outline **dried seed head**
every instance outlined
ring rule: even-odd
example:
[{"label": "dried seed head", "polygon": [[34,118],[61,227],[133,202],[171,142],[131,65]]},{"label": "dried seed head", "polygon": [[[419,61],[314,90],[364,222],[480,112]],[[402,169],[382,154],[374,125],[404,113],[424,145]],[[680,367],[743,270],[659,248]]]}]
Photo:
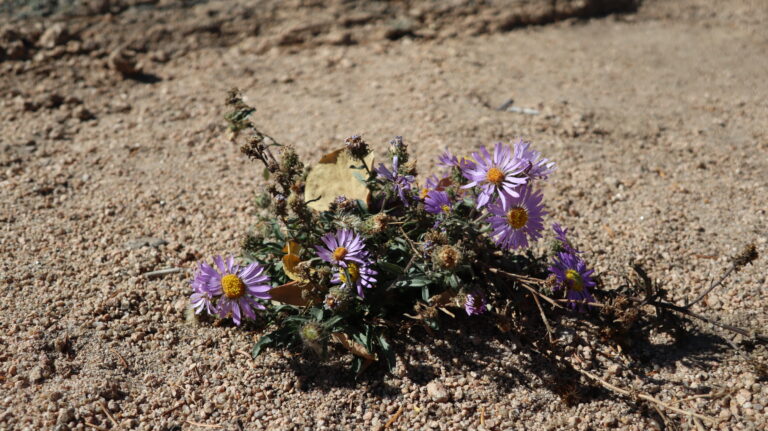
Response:
[{"label": "dried seed head", "polygon": [[363,230],[364,221],[360,217],[350,214],[341,214],[336,220],[336,225],[341,229],[345,229],[352,230],[358,232]]},{"label": "dried seed head", "polygon": [[446,233],[442,231],[431,230],[426,233],[424,238],[426,242],[431,242],[432,244],[439,245],[447,244],[449,241]]},{"label": "dried seed head", "polygon": [[340,311],[346,309],[350,302],[354,297],[351,289],[335,286],[330,289],[324,300],[324,306],[326,309]]},{"label": "dried seed head", "polygon": [[329,210],[336,213],[341,213],[348,212],[354,210],[356,205],[355,201],[348,199],[344,196],[338,196],[331,202],[329,206]]},{"label": "dried seed head", "polygon": [[751,263],[759,257],[755,244],[748,244],[734,259],[734,264],[737,269],[739,269],[746,265]]},{"label": "dried seed head", "polygon": [[384,213],[379,213],[367,219],[366,225],[366,229],[367,233],[371,234],[375,234],[383,232],[387,227],[392,218],[388,215]]},{"label": "dried seed head", "polygon": [[407,146],[404,142],[402,136],[397,136],[389,142],[390,146],[390,152],[392,156],[397,156],[400,164],[402,165],[408,162],[408,151]]},{"label": "dried seed head", "polygon": [[360,135],[355,135],[345,139],[346,148],[353,157],[361,160],[365,158],[370,152],[368,144],[364,141]]},{"label": "dried seed head", "polygon": [[322,342],[325,337],[325,330],[318,322],[309,322],[300,328],[299,334],[305,346],[312,350],[319,355],[322,353]]},{"label": "dried seed head", "polygon": [[462,252],[457,248],[451,245],[445,245],[438,248],[434,251],[432,256],[433,262],[441,268],[451,270],[457,267],[461,263],[462,257]]}]

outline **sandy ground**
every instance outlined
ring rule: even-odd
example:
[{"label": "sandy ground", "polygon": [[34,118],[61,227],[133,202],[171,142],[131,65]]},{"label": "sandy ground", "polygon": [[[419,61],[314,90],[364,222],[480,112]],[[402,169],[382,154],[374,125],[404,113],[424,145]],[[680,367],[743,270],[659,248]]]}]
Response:
[{"label": "sandy ground", "polygon": [[[768,185],[768,6],[760,1],[655,0],[624,13],[591,18],[567,1],[554,13],[532,0],[509,10],[502,1],[484,7],[442,11],[432,2],[394,3],[393,9],[348,10],[321,8],[318,2],[250,9],[237,2],[206,2],[180,8],[173,2],[132,2],[133,7],[106,12],[101,1],[79,17],[4,18],[0,70],[0,377],[0,429],[316,430],[357,429],[556,429],[767,429],[768,388],[754,363],[767,362],[767,350],[709,326],[689,325],[687,335],[674,343],[662,332],[622,353],[598,340],[575,348],[592,370],[613,383],[640,390],[717,420],[703,424],[598,390],[571,406],[558,396],[538,370],[536,361],[519,341],[466,319],[449,324],[437,340],[415,333],[421,344],[403,349],[395,374],[374,370],[356,382],[348,370],[349,357],[340,352],[328,363],[318,364],[297,353],[270,351],[255,360],[247,353],[261,331],[186,322],[188,272],[150,279],[142,274],[166,267],[193,268],[197,259],[237,252],[256,211],[252,196],[261,188],[261,169],[247,160],[226,137],[222,118],[225,90],[237,85],[258,109],[254,120],[279,141],[293,144],[308,161],[338,147],[345,137],[358,133],[380,148],[394,135],[403,135],[426,174],[443,148],[462,153],[497,141],[524,137],[561,166],[545,191],[551,220],[570,226],[608,288],[619,285],[631,261],[640,262],[680,303],[700,292],[744,244],[751,242],[765,255]],[[695,309],[753,331],[768,327],[768,306],[764,256],[697,305]],[[537,115],[496,110],[511,98],[515,107],[534,109]],[[128,79],[121,75],[135,60],[144,73]],[[446,397],[436,395],[429,382],[443,387]]]}]

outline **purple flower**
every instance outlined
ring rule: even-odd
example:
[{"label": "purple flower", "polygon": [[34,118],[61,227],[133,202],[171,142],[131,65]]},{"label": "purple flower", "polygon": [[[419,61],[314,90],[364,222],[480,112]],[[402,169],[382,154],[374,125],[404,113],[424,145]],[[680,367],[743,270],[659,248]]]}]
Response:
[{"label": "purple flower", "polygon": [[531,143],[521,140],[514,144],[514,158],[519,161],[520,161],[523,167],[523,173],[531,179],[546,179],[550,174],[554,172],[556,168],[554,163],[545,158],[540,159],[541,153],[530,148]]},{"label": "purple flower", "polygon": [[568,253],[576,255],[582,253],[582,252],[574,248],[568,240],[566,236],[568,228],[562,228],[558,223],[553,223],[552,228],[556,234],[556,238],[560,243],[563,250]]},{"label": "purple flower", "polygon": [[[243,316],[251,319],[255,318],[254,309],[266,309],[257,299],[270,299],[269,291],[271,288],[268,276],[264,274],[264,267],[255,261],[243,268],[234,264],[234,257],[230,256],[225,260],[220,256],[215,256],[214,260],[216,268],[202,262],[192,283],[193,293],[190,299],[197,314],[204,309],[211,314],[215,312],[224,318],[231,314],[234,323],[239,326]],[[215,309],[211,302],[213,298],[217,298]]]},{"label": "purple flower", "polygon": [[478,315],[483,313],[487,311],[486,304],[487,304],[485,296],[482,291],[478,290],[468,294],[466,298],[464,306],[465,310],[469,316],[474,315]]},{"label": "purple flower", "polygon": [[445,189],[444,180],[446,180],[448,176],[444,176],[442,179],[437,177],[436,175],[432,174],[427,179],[424,186],[420,189],[419,196],[420,199],[423,200],[427,197],[428,193],[432,190],[437,190],[441,191]]},{"label": "purple flower", "polygon": [[368,262],[368,253],[365,249],[365,245],[360,235],[348,229],[343,229],[333,234],[329,233],[320,238],[326,246],[314,246],[318,254],[323,260],[337,266],[347,267],[349,263],[354,263],[359,266],[365,266]]},{"label": "purple flower", "polygon": [[414,181],[414,177],[411,175],[400,175],[398,171],[399,165],[398,156],[393,156],[393,170],[391,171],[382,164],[380,163],[378,168],[375,169],[376,172],[392,183],[393,188],[405,206],[409,206],[405,192],[410,190],[411,186]]},{"label": "purple flower", "polygon": [[455,167],[462,169],[474,169],[476,165],[473,161],[466,158],[459,159],[449,151],[447,149],[438,159],[438,166],[444,167],[448,168]]},{"label": "purple flower", "polygon": [[493,156],[483,147],[480,152],[473,153],[473,158],[477,163],[474,167],[462,168],[462,173],[470,182],[461,188],[469,188],[477,186],[481,188],[477,203],[477,208],[483,208],[489,201],[494,193],[504,194],[514,197],[520,196],[516,189],[528,181],[523,175],[523,170],[526,166],[512,155],[511,148],[500,143],[496,143]]},{"label": "purple flower", "polygon": [[[554,258],[552,266],[547,269],[556,277],[557,283],[553,290],[566,289],[566,296],[568,299],[587,302],[595,302],[593,297],[588,290],[596,285],[591,276],[594,271],[587,268],[586,264],[580,257],[570,253],[565,252],[561,252]],[[581,311],[585,310],[585,304],[571,303],[571,307],[575,309],[577,308]]]},{"label": "purple flower", "polygon": [[364,289],[373,287],[373,285],[376,281],[374,276],[378,273],[372,269],[367,265],[359,265],[351,261],[345,268],[339,268],[339,270],[334,276],[332,280],[333,283],[341,283],[342,288],[355,288],[360,297],[364,297]]},{"label": "purple flower", "polygon": [[513,249],[524,248],[529,245],[529,240],[534,241],[541,237],[543,226],[542,217],[547,214],[542,203],[542,195],[540,191],[532,192],[532,188],[528,186],[522,186],[517,197],[508,197],[503,196],[493,204],[489,206],[489,212],[493,215],[489,220],[493,230],[493,238],[496,244],[504,249]]},{"label": "purple flower", "polygon": [[452,206],[449,196],[445,191],[430,190],[427,195],[424,202],[426,211],[432,214],[450,213]]}]

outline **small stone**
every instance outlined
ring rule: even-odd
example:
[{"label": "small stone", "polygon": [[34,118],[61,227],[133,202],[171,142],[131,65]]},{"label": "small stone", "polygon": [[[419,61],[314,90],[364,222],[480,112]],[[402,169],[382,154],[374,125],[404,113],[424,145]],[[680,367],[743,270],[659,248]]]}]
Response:
[{"label": "small stone", "polygon": [[64,409],[60,410],[56,421],[57,425],[63,425],[68,423],[74,421],[76,417],[76,413],[73,408]]},{"label": "small stone", "polygon": [[37,366],[30,371],[29,378],[29,380],[34,383],[37,383],[43,380],[43,370],[41,367]]},{"label": "small stone", "polygon": [[719,419],[725,421],[729,420],[732,415],[731,411],[728,409],[722,409],[719,414]]},{"label": "small stone", "polygon": [[109,67],[118,72],[125,77],[137,75],[141,73],[141,68],[137,63],[135,56],[133,52],[124,48],[119,48],[111,53],[108,58],[108,63]]},{"label": "small stone", "polygon": [[44,48],[51,49],[57,46],[65,44],[70,38],[69,32],[63,24],[57,23],[47,29],[42,35],[39,40],[39,45]]},{"label": "small stone", "polygon": [[86,121],[91,120],[95,118],[94,114],[86,108],[81,105],[75,108],[72,112],[73,117],[78,119],[81,121]]},{"label": "small stone", "polygon": [[438,382],[432,381],[427,386],[427,391],[431,398],[436,402],[445,402],[449,400],[449,395],[444,385]]},{"label": "small stone", "polygon": [[29,50],[23,42],[19,40],[15,40],[8,43],[4,46],[6,58],[10,60],[23,60],[29,58]]},{"label": "small stone", "polygon": [[751,401],[752,397],[752,395],[750,391],[746,389],[742,389],[737,392],[737,393],[735,398],[739,405],[743,406],[747,403]]}]

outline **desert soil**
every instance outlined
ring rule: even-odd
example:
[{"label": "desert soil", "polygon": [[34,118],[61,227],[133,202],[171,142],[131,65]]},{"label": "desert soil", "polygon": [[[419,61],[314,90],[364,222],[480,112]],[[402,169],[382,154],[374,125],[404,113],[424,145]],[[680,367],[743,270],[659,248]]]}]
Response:
[{"label": "desert soil", "polygon": [[[677,407],[714,418],[713,422],[697,420],[594,388],[574,404],[557,395],[524,342],[482,325],[483,320],[457,319],[435,338],[416,333],[422,344],[404,349],[392,375],[375,368],[356,381],[348,368],[350,357],[339,350],[328,363],[316,363],[300,352],[269,351],[253,360],[248,353],[262,331],[186,320],[190,272],[198,260],[237,252],[257,210],[253,197],[262,187],[261,171],[228,140],[223,119],[225,90],[238,86],[257,109],[254,122],[280,142],[292,144],[308,162],[341,145],[345,137],[359,133],[382,151],[390,137],[402,134],[426,174],[444,148],[463,154],[484,145],[524,137],[560,166],[544,190],[551,220],[569,226],[608,289],[621,285],[631,262],[640,263],[681,305],[722,273],[735,253],[750,241],[765,255],[768,191],[768,5],[762,0],[650,0],[643,2],[559,1],[413,2],[73,1],[61,2],[4,2],[0,9],[0,272],[0,429],[284,430],[435,429],[447,430],[568,429],[767,429],[766,348],[708,325],[692,324],[677,342],[660,332],[622,352],[596,338],[573,348],[586,368],[616,385],[648,393]],[[768,326],[766,260],[762,256],[693,308],[725,322],[761,332]],[[177,266],[186,272],[148,278],[146,272]],[[556,335],[566,344],[574,335],[563,330]],[[496,109],[510,100],[517,112]]]}]

